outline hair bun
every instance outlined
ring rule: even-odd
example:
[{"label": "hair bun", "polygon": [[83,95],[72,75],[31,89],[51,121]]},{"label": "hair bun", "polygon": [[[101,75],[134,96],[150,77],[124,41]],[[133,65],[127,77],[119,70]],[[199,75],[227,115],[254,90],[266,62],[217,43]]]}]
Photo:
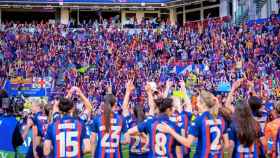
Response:
[{"label": "hair bun", "polygon": [[173,100],[170,98],[159,98],[155,100],[154,100],[156,105],[160,112],[164,112],[167,108],[169,108],[173,106]]},{"label": "hair bun", "polygon": [[155,99],[154,101],[157,107],[160,107],[164,100],[163,98],[157,98],[159,99]]}]

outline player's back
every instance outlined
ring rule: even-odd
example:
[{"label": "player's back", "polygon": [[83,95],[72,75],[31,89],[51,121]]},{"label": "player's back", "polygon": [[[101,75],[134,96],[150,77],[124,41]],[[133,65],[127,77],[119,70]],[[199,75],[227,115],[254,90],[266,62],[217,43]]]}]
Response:
[{"label": "player's back", "polygon": [[[129,147],[130,157],[134,158],[135,157],[139,157],[143,158],[148,156],[149,148],[149,141],[148,136],[143,133],[139,133],[132,135],[130,138],[130,142]],[[125,128],[124,132],[125,132],[129,129],[135,126],[137,126],[137,119],[130,115],[124,118]]]},{"label": "player's back", "polygon": [[194,157],[197,158],[210,157],[208,158],[217,157],[222,157],[223,153],[222,147],[221,143],[223,134],[225,134],[226,130],[225,129],[225,123],[224,119],[220,116],[218,116],[215,120],[214,117],[209,112],[205,112],[199,116],[195,121],[193,126],[192,126],[190,130],[190,134],[198,138],[198,142],[196,152]]},{"label": "player's back", "polygon": [[248,146],[241,144],[239,139],[238,139],[235,127],[232,127],[229,133],[229,135],[230,139],[234,141],[234,146],[232,158],[238,158],[247,157],[254,158],[258,158],[258,147],[256,143],[256,142],[252,144],[249,146]]},{"label": "player's back", "polygon": [[173,122],[172,122],[168,116],[164,114],[165,115],[160,115],[156,117],[138,125],[138,129],[140,132],[144,132],[148,134],[149,134],[150,145],[151,149],[149,153],[149,157],[159,158],[160,157],[170,158],[171,157],[176,157],[175,153],[176,147],[181,145],[169,134],[163,133],[158,130],[157,127],[160,123],[165,123],[174,129],[175,129],[175,131],[179,133],[180,131],[177,125]]},{"label": "player's back", "polygon": [[33,121],[35,125],[37,128],[38,132],[38,136],[42,137],[44,140],[44,136],[45,137],[49,121],[48,123],[48,116],[43,114],[42,112],[37,112],[39,113],[36,113],[33,119]]},{"label": "player's back", "polygon": [[97,146],[95,152],[95,157],[98,158],[102,157],[103,158],[121,158],[120,145],[120,141],[121,133],[123,129],[123,120],[122,116],[117,113],[113,113],[111,114],[110,123],[110,129],[107,133],[106,129],[105,116],[103,115],[96,116],[93,121],[91,125],[91,128],[92,132],[97,134],[98,141],[97,142]]},{"label": "player's back", "polygon": [[85,139],[85,134],[86,132],[84,124],[79,120],[71,116],[65,115],[60,118],[56,119],[53,123],[49,125],[46,137],[46,139],[51,140],[53,147],[54,153],[53,157],[58,158],[70,158],[79,158],[83,157],[82,147],[83,143],[83,139]]},{"label": "player's back", "polygon": [[[191,118],[192,114],[188,112],[183,111],[180,113],[174,113],[171,118],[169,119],[173,122],[178,126],[180,130],[180,134],[185,137],[187,137],[189,131],[189,127],[191,123]],[[190,149],[186,147],[185,148],[182,144],[182,149],[184,157],[189,157],[189,155]]]}]

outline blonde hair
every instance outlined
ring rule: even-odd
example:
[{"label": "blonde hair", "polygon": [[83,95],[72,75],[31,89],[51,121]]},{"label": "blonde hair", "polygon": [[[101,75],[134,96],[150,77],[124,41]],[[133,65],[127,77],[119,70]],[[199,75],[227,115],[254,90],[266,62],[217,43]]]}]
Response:
[{"label": "blonde hair", "polygon": [[201,101],[203,101],[208,109],[209,109],[209,111],[214,117],[215,119],[217,116],[219,111],[219,107],[217,103],[217,101],[215,97],[212,93],[208,92],[209,91],[202,90],[200,93],[199,98],[200,96]]}]

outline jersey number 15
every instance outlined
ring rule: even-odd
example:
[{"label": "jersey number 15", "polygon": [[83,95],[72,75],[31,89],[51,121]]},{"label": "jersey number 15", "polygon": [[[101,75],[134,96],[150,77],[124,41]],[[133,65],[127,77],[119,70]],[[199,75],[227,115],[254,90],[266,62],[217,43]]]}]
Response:
[{"label": "jersey number 15", "polygon": [[[60,157],[73,157],[77,156],[79,151],[78,142],[77,140],[73,140],[73,139],[77,139],[78,135],[78,132],[76,131],[63,131],[65,132],[61,132],[57,135],[56,136],[56,140],[59,141],[59,149],[60,147],[59,153]],[[71,151],[67,151],[70,147]]]}]

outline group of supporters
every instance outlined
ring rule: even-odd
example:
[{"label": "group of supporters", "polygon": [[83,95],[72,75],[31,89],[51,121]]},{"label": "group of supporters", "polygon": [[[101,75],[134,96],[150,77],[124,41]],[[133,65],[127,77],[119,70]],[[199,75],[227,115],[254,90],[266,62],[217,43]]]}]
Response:
[{"label": "group of supporters", "polygon": [[[269,21],[263,24],[243,25],[237,26],[221,21],[216,22],[211,20],[205,25],[176,27],[166,24],[160,26],[157,30],[147,29],[136,31],[127,31],[110,25],[86,27],[78,29],[72,29],[67,27],[48,23],[17,24],[10,22],[0,26],[0,83],[2,87],[7,80],[12,77],[30,78],[35,77],[52,77],[54,81],[54,92],[64,97],[48,97],[55,100],[50,106],[39,103],[33,103],[30,114],[17,121],[14,116],[16,107],[10,105],[8,99],[1,99],[0,116],[0,157],[5,157],[4,150],[17,155],[20,151],[22,142],[29,147],[24,153],[24,157],[82,157],[89,154],[95,157],[123,157],[124,146],[129,145],[129,157],[192,157],[192,152],[195,151],[194,157],[220,157],[224,155],[235,157],[245,157],[261,158],[267,156],[274,158],[279,158],[279,127],[280,103],[276,101],[280,94],[280,71],[279,18],[271,17]],[[227,83],[230,91],[219,91],[220,83]]]},{"label": "group of supporters", "polygon": [[[208,23],[198,22],[194,25],[176,26],[162,23],[158,29],[124,29],[111,25],[96,25],[74,29],[66,26],[48,23],[17,23],[9,21],[0,26],[0,86],[8,79],[19,77],[26,79],[51,77],[54,82],[54,93],[50,94],[50,98],[55,97],[56,94],[63,95],[73,86],[80,87],[95,108],[99,108],[108,83],[112,84],[112,89],[120,106],[125,93],[125,83],[128,79],[135,78],[135,91],[132,95],[131,101],[137,104],[146,97],[142,85],[149,81],[156,81],[159,90],[163,88],[167,79],[176,80],[185,78],[189,96],[195,96],[196,89],[200,88],[214,92],[223,83],[230,85],[236,80],[246,75],[253,80],[256,92],[266,100],[274,99],[280,96],[280,62],[279,29],[280,17],[270,19],[266,22],[261,24],[255,23],[251,25],[244,24],[240,25],[234,25],[224,21],[207,19]],[[239,89],[240,96],[245,96],[244,88]]]},{"label": "group of supporters", "polygon": [[[145,111],[143,106],[130,104],[130,97],[135,88],[133,80],[129,80],[126,85],[126,91],[123,104],[122,109],[118,108],[114,94],[112,94],[112,89],[109,85],[103,101],[100,114],[94,116],[91,104],[78,87],[72,87],[66,96],[55,101],[51,109],[38,104],[33,104],[32,109],[32,114],[19,126],[24,130],[12,135],[22,135],[21,139],[24,139],[28,130],[33,130],[33,136],[29,151],[26,157],[83,157],[88,153],[97,158],[119,158],[123,157],[122,146],[128,144],[129,146],[129,157],[135,158],[156,157],[164,157],[168,158],[177,157],[190,157],[192,147],[195,147],[194,158],[203,158],[207,157],[211,158],[222,157],[226,155],[236,158],[261,158],[267,156],[274,158],[279,158],[280,150],[280,102],[275,102],[272,109],[269,113],[264,107],[262,100],[258,98],[252,89],[252,82],[245,78],[235,81],[224,105],[219,102],[218,98],[208,91],[202,90],[199,91],[197,103],[195,107],[191,106],[190,99],[185,95],[182,98],[170,95],[170,87],[174,84],[171,80],[166,82],[165,91],[157,91],[153,82],[148,82],[144,87],[148,97],[149,106],[149,110]],[[83,103],[83,113],[77,113],[75,105],[72,100],[73,96],[78,96]],[[248,96],[241,99],[236,99],[236,93],[242,85],[248,87]],[[180,81],[178,87],[185,94],[186,90],[185,81]],[[3,136],[8,134],[1,134],[0,148],[2,148],[6,140]],[[21,141],[13,139],[13,145],[14,151]],[[1,124],[4,118],[9,116],[5,113],[1,115]]]}]

